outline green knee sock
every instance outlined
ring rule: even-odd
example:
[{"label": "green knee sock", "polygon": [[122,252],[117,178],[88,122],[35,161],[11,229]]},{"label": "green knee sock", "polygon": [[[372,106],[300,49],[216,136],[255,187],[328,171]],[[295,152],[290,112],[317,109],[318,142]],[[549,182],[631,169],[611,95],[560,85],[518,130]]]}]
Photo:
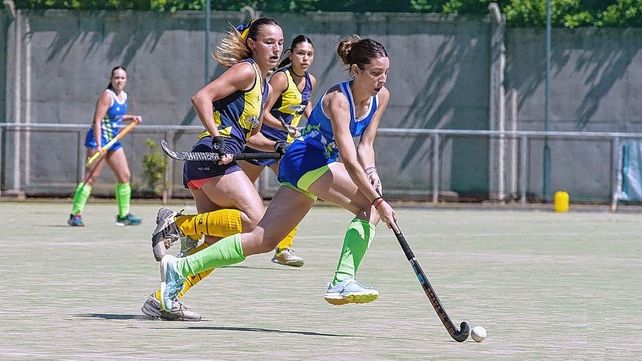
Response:
[{"label": "green knee sock", "polygon": [[354,278],[358,270],[360,264],[375,234],[375,226],[365,220],[354,218],[348,228],[345,235],[342,249],[335,275],[332,283],[335,285],[347,279]]},{"label": "green knee sock", "polygon": [[115,195],[118,207],[118,216],[122,218],[129,214],[130,210],[131,188],[129,183],[117,183],[115,187]]},{"label": "green knee sock", "polygon": [[92,187],[87,184],[79,183],[76,188],[74,195],[73,203],[72,207],[71,214],[76,215],[81,214],[84,208],[91,193]]},{"label": "green knee sock", "polygon": [[241,262],[245,259],[244,253],[242,247],[240,234],[236,234],[231,236],[224,238],[212,245],[192,255],[178,260],[177,267],[178,272],[184,276],[195,275],[207,270]]}]

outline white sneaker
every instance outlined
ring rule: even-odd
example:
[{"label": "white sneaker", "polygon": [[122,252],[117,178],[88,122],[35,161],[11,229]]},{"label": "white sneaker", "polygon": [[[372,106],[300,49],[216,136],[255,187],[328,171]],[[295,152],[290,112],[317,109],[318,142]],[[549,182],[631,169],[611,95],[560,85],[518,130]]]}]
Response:
[{"label": "white sneaker", "polygon": [[166,320],[179,321],[201,321],[201,315],[189,309],[185,304],[180,301],[173,302],[173,307],[169,312],[161,309],[160,301],[155,297],[153,292],[146,300],[140,310],[146,315],[152,318],[158,318]]},{"label": "white sneaker", "polygon": [[157,215],[156,222],[157,225],[152,234],[152,249],[156,261],[160,261],[166,253],[167,249],[169,249],[173,243],[179,240],[181,236],[181,234],[175,223],[175,217],[179,214],[167,208],[160,208]]},{"label": "white sneaker", "polygon": [[361,284],[353,278],[345,280],[334,286],[332,286],[332,282],[328,283],[328,288],[324,298],[329,303],[335,305],[342,305],[350,303],[369,303],[375,301],[379,296],[379,291]]}]

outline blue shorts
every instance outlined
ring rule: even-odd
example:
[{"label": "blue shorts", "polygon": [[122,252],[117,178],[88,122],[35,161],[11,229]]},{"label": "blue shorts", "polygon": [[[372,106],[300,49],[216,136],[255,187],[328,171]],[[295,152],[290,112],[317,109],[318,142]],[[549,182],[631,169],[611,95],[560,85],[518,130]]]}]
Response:
[{"label": "blue shorts", "polygon": [[[94,134],[93,127],[89,129],[86,135],[84,146],[90,149],[96,149],[96,143]],[[113,139],[117,133],[115,134],[107,134],[109,133],[101,130],[101,144],[102,146],[106,145],[109,141]],[[113,152],[121,148],[122,148],[122,144],[118,140],[109,148],[107,152]]]},{"label": "blue shorts", "polygon": [[[263,166],[268,167],[278,162],[278,160],[274,159],[248,159],[244,161],[246,161],[254,165],[259,166]],[[246,146],[243,151],[243,153],[268,153]]]},{"label": "blue shorts", "polygon": [[278,176],[278,180],[284,185],[295,189],[300,190],[309,195],[308,187],[328,170],[328,165],[337,161],[335,158],[327,158],[324,150],[318,148],[301,140],[295,140],[289,147],[287,151],[280,161]]},{"label": "blue shorts", "polygon": [[[233,173],[234,172],[242,170],[235,160],[225,165],[219,165],[215,162],[211,161],[185,161],[183,169],[183,184],[187,189],[189,181],[206,179]],[[212,138],[208,136],[201,139],[193,146],[192,151],[195,152],[212,152]]]}]

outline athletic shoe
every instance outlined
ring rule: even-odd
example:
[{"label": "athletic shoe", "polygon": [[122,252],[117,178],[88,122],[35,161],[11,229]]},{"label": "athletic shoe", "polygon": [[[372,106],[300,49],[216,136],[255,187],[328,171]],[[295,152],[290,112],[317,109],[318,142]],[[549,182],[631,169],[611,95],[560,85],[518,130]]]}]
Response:
[{"label": "athletic shoe", "polygon": [[292,249],[288,248],[281,249],[277,249],[271,261],[278,264],[295,267],[302,267],[304,264],[304,260],[300,257],[295,254]]},{"label": "athletic shoe", "polygon": [[176,257],[180,258],[185,257],[189,255],[191,250],[192,250],[198,246],[200,240],[196,240],[191,238],[192,237],[185,236],[181,236],[180,239],[181,243],[181,247],[179,252]]},{"label": "athletic shoe", "polygon": [[70,216],[67,222],[68,225],[74,227],[80,227],[84,226],[83,219],[82,221],[82,217],[80,214],[76,215],[70,214]]},{"label": "athletic shoe", "polygon": [[162,259],[160,264],[161,278],[161,282],[160,286],[161,296],[160,304],[162,310],[168,311],[173,309],[173,305],[177,299],[177,296],[183,288],[183,282],[185,279],[178,271],[176,267],[178,260],[175,256],[169,255],[165,255]]},{"label": "athletic shoe", "polygon": [[175,223],[175,218],[178,213],[166,208],[160,208],[157,215],[156,222],[157,225],[152,234],[152,247],[154,256],[156,261],[160,261],[166,253],[166,250],[170,248],[173,243],[180,239],[181,234]]},{"label": "athletic shoe", "polygon": [[152,293],[146,300],[140,310],[146,315],[152,318],[159,318],[164,320],[177,321],[201,321],[201,315],[189,309],[184,303],[179,300],[173,303],[172,309],[169,311],[162,310],[159,300],[155,298],[154,293]]},{"label": "athletic shoe", "polygon": [[140,218],[130,213],[129,212],[126,216],[122,217],[121,217],[117,215],[116,218],[115,225],[118,226],[125,227],[123,226],[134,225],[140,225],[142,221],[142,218]]},{"label": "athletic shoe", "polygon": [[368,287],[361,284],[353,278],[345,280],[334,286],[330,283],[328,284],[328,288],[324,298],[328,303],[335,305],[341,305],[351,303],[367,303],[375,301],[379,297],[379,293],[377,290]]}]

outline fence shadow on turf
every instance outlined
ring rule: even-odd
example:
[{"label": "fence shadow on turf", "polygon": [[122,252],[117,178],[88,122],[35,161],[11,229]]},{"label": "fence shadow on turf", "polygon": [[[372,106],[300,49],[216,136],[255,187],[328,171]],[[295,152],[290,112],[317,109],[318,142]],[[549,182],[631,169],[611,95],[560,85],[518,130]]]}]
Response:
[{"label": "fence shadow on turf", "polygon": [[295,331],[287,330],[271,329],[251,327],[233,327],[211,326],[191,326],[186,329],[197,330],[224,331],[230,331],[253,332],[273,333],[288,334],[294,334],[312,336],[319,336],[353,338],[360,338],[364,336],[356,335],[336,334],[315,332],[311,331]]},{"label": "fence shadow on turf", "polygon": [[137,320],[135,319],[144,320],[150,320],[150,317],[143,315],[121,314],[97,313],[91,313],[87,314],[77,314],[72,317],[85,318],[98,318],[108,320]]}]

